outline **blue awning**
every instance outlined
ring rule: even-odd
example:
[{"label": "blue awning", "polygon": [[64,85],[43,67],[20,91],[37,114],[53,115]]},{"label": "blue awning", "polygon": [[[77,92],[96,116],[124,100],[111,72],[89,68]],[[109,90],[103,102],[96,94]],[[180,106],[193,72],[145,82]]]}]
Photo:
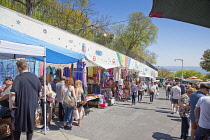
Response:
[{"label": "blue awning", "polygon": [[[41,46],[46,48],[46,62],[48,63],[61,64],[65,64],[72,63],[76,62],[81,59],[84,58],[86,59],[86,56],[83,54],[66,49],[44,41],[28,35],[20,32],[16,30],[10,28],[1,24],[0,25],[0,40],[2,40],[17,43],[28,45]],[[30,59],[41,61],[44,61],[43,57],[34,57]],[[1,53],[1,49],[0,51]],[[23,49],[22,51],[24,51]]]}]

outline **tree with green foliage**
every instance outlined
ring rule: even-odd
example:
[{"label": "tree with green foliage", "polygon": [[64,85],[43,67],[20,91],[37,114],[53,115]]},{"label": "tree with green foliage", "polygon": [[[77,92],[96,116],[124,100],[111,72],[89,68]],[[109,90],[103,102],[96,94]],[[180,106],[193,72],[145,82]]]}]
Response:
[{"label": "tree with green foliage", "polygon": [[31,17],[34,10],[42,1],[43,3],[43,0],[14,0],[14,1],[19,3],[23,5],[24,7],[25,5],[26,11],[25,13],[26,15]]},{"label": "tree with green foliage", "polygon": [[204,76],[205,80],[206,82],[207,80],[210,81],[210,73],[209,73]]},{"label": "tree with green foliage", "polygon": [[202,62],[201,60],[200,65],[202,68],[203,69],[207,71],[210,71],[210,49],[206,49],[208,50],[204,51],[203,57],[201,58]]},{"label": "tree with green foliage", "polygon": [[166,69],[162,68],[158,69],[158,77],[169,78],[170,78],[174,77],[174,73],[173,73]]},{"label": "tree with green foliage", "polygon": [[[150,45],[156,41],[158,29],[157,28],[151,21],[148,17],[145,17],[143,13],[139,12],[133,12],[133,13],[129,15],[129,18],[128,25],[119,24],[115,26],[113,26],[114,36],[115,34],[115,40],[120,46],[124,46],[126,50],[125,56],[126,55],[131,56],[134,54],[135,54],[145,59],[145,60],[149,60],[153,64],[157,61],[153,61],[156,59],[156,55],[153,54],[155,53],[146,53],[148,52],[146,48]],[[146,58],[149,56],[151,58]],[[152,57],[150,56],[151,54],[152,56]],[[152,62],[151,60],[152,58]]]},{"label": "tree with green foliage", "polygon": [[[199,78],[200,79],[204,80],[204,78],[203,74],[194,70],[183,70],[183,75],[184,79],[186,79],[194,76]],[[175,73],[176,77],[181,77],[182,75],[182,70],[180,70]]]}]

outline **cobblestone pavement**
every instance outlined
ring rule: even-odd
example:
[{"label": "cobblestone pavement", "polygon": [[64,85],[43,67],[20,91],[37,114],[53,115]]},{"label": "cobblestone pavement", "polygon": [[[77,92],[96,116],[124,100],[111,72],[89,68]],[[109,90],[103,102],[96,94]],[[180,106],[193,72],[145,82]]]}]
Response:
[{"label": "cobblestone pavement", "polygon": [[[142,103],[136,103],[136,105],[131,106],[131,101],[125,102],[118,102],[114,106],[109,106],[105,109],[91,108],[92,112],[86,117],[83,119],[80,127],[74,125],[72,130],[62,130],[62,123],[55,121],[53,125],[50,126],[50,130],[45,135],[37,130],[34,135],[33,139],[36,140],[86,140],[84,139],[93,140],[155,140],[172,140],[179,139],[180,133],[181,124],[181,120],[178,114],[171,114],[170,101],[165,100],[165,91],[161,89],[160,94],[156,99],[155,97],[153,104],[149,104],[149,96],[145,95],[143,97]],[[20,140],[25,140],[25,136],[23,134]]]}]

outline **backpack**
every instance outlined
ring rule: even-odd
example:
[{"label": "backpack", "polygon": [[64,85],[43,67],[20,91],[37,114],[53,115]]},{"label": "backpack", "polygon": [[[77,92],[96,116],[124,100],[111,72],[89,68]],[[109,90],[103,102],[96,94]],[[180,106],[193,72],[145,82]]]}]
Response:
[{"label": "backpack", "polygon": [[171,86],[169,86],[167,90],[169,93],[171,90]]}]

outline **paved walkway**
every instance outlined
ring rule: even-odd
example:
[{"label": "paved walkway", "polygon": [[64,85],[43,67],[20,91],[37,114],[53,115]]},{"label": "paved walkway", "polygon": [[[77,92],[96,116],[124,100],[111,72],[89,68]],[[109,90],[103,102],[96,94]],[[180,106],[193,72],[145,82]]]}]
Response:
[{"label": "paved walkway", "polygon": [[[82,120],[81,127],[73,126],[73,130],[63,130],[61,122],[55,122],[55,124],[51,126],[49,131],[44,136],[40,131],[36,131],[33,138],[35,140],[87,140],[85,139],[92,140],[152,140],[174,140],[179,138],[181,125],[181,120],[178,114],[171,114],[170,103],[168,100],[165,100],[165,91],[161,90],[159,96],[155,99],[153,104],[149,104],[149,96],[143,96],[143,100],[141,104],[139,102],[135,105],[131,106],[131,101],[125,102],[118,102],[113,106],[103,109],[92,108],[93,112],[90,112],[90,114]],[[25,140],[24,134],[21,138],[21,140]]]}]

